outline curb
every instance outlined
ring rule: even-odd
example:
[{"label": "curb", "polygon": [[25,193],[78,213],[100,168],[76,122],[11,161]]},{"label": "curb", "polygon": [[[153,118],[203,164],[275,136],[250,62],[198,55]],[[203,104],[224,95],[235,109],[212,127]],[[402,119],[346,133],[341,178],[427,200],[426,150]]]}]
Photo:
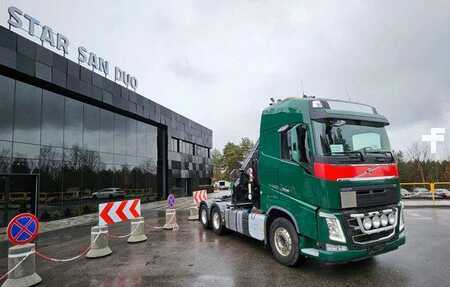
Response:
[{"label": "curb", "polygon": [[450,205],[408,205],[404,205],[405,209],[413,209],[430,208],[437,208],[441,209],[450,208]]}]

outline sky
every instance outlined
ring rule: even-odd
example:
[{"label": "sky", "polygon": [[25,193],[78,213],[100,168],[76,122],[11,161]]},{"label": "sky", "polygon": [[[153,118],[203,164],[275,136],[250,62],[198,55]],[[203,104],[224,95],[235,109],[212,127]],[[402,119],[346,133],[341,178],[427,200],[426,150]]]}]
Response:
[{"label": "sky", "polygon": [[[228,141],[237,142],[243,137],[258,139],[260,114],[271,98],[280,99],[306,94],[312,96],[357,101],[375,106],[391,123],[388,129],[393,150],[407,150],[414,142],[421,142],[422,134],[429,134],[431,128],[447,128],[445,142],[437,144],[438,158],[448,158],[450,150],[450,1],[444,1],[257,1],[212,1],[152,1],[146,0],[120,1],[94,0],[64,1],[58,0],[22,1],[2,0],[0,6],[0,24],[7,27],[8,7],[14,5],[70,39],[70,58],[76,60],[78,46],[83,46],[136,77],[139,82],[137,92],[213,130],[213,147],[221,149]],[[26,35],[23,31],[15,30],[19,34]]]}]

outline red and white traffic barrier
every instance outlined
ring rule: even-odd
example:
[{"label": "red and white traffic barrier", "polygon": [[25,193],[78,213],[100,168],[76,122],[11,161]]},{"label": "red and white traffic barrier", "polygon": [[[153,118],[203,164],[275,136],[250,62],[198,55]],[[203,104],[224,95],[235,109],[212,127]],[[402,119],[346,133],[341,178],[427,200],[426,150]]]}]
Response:
[{"label": "red and white traffic barrier", "polygon": [[199,204],[203,201],[206,201],[208,198],[207,194],[207,190],[201,190],[193,192],[193,200],[195,204],[195,206],[190,207],[189,211],[190,215],[189,214],[188,220],[198,220],[199,215],[198,212],[198,208]]},{"label": "red and white traffic barrier", "polygon": [[193,199],[194,203],[198,206],[202,201],[206,201],[208,199],[207,190],[198,190],[200,191],[195,191],[193,194]]},{"label": "red and white traffic barrier", "polygon": [[141,217],[140,199],[136,199],[132,200],[127,200],[115,202],[111,202],[99,204],[99,226],[104,226],[109,224],[113,224],[119,222],[121,222],[136,218]]}]

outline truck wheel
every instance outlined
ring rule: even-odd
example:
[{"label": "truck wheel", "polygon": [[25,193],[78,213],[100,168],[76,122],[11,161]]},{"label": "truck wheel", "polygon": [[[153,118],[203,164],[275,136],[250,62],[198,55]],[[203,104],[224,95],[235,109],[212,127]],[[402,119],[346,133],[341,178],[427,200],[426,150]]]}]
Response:
[{"label": "truck wheel", "polygon": [[304,261],[304,257],[301,256],[299,252],[299,240],[297,232],[293,224],[286,218],[281,217],[275,219],[270,226],[270,244],[273,256],[275,257],[277,261],[284,265],[289,266],[295,266]]},{"label": "truck wheel", "polygon": [[204,205],[203,204],[200,208],[199,217],[201,223],[205,229],[209,229],[210,227],[210,225],[208,215],[207,207]]},{"label": "truck wheel", "polygon": [[223,224],[221,213],[219,209],[220,208],[215,207],[212,211],[211,219],[211,223],[212,229],[215,233],[219,235],[222,235],[226,232],[225,227]]}]

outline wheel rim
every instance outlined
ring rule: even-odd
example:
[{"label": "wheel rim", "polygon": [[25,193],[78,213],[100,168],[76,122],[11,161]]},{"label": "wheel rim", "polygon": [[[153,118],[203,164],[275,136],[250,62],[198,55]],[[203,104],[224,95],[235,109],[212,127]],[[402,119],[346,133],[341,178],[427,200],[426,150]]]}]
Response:
[{"label": "wheel rim", "polygon": [[291,253],[292,247],[292,242],[291,237],[288,231],[284,228],[280,227],[275,230],[274,236],[275,246],[275,247],[278,253],[283,256],[287,256]]},{"label": "wheel rim", "polygon": [[205,209],[203,207],[201,214],[202,223],[206,225],[207,223],[207,213]]},{"label": "wheel rim", "polygon": [[218,212],[214,212],[213,217],[213,225],[214,229],[218,230],[219,228],[220,230],[220,217]]}]

